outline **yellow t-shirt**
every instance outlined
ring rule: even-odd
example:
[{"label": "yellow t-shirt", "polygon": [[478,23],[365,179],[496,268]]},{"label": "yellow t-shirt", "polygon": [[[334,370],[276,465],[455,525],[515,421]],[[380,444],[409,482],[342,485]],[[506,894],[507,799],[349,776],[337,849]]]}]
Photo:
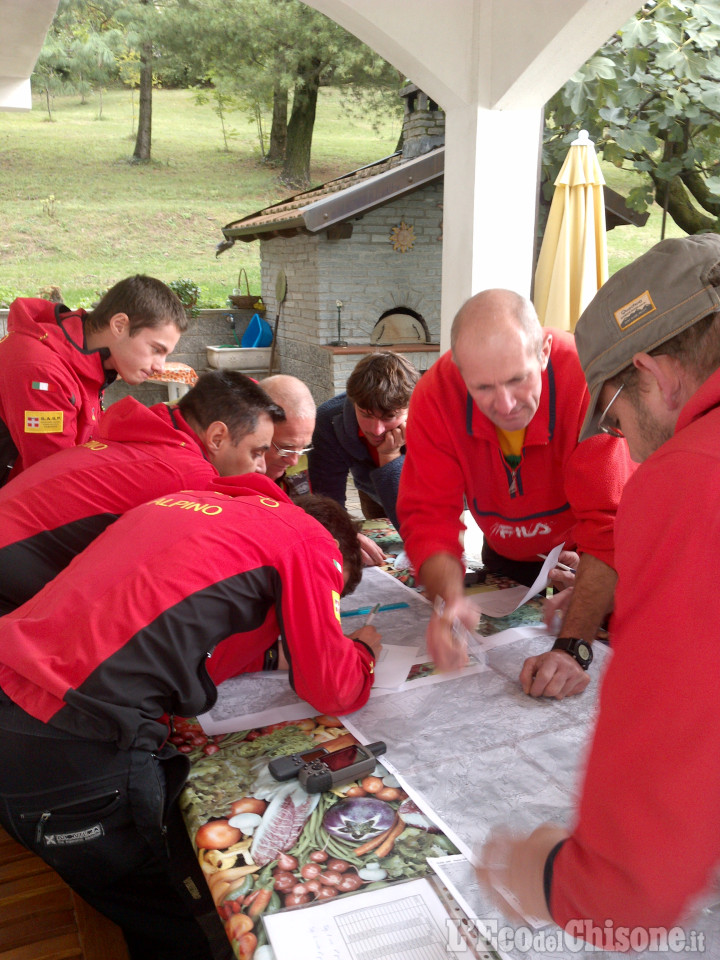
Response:
[{"label": "yellow t-shirt", "polygon": [[508,465],[513,469],[517,468],[521,460],[526,428],[514,431],[505,431],[496,426],[496,430],[503,455]]}]

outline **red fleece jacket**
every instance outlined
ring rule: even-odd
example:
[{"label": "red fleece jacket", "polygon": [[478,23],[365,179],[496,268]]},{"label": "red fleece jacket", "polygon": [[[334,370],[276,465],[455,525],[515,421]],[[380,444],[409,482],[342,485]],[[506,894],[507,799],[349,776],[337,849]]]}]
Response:
[{"label": "red fleece jacket", "polygon": [[578,444],[579,431],[590,399],[571,335],[554,330],[550,361],[542,376],[542,390],[539,407],[527,428],[521,461],[514,478],[504,459],[494,424],[475,407],[449,351],[441,357],[419,381],[411,400],[407,429],[407,448],[398,501],[401,536],[416,571],[433,553],[446,552],[461,558],[463,496],[490,546],[499,554],[513,560],[532,561],[564,541],[567,547],[589,553],[613,567],[613,523],[624,485],[634,468],[625,441],[603,435]]}]

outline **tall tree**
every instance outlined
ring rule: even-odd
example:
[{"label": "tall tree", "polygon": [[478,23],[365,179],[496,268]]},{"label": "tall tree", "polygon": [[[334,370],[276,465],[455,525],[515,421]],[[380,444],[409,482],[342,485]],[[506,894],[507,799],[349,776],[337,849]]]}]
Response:
[{"label": "tall tree", "polygon": [[[275,162],[283,161],[282,178],[294,185],[309,181],[310,150],[319,88],[330,85],[362,95],[372,91],[392,91],[392,106],[400,108],[396,98],[401,79],[394,68],[340,26],[298,0],[176,0],[166,0],[161,31],[155,36],[165,52],[184,62],[199,75],[208,75],[222,83],[225,93],[231,88],[255,116],[257,110],[272,111],[271,142],[266,158]],[[289,120],[287,116],[290,91],[293,99]]]},{"label": "tall tree", "polygon": [[649,3],[602,47],[565,85],[548,104],[544,156],[548,193],[570,142],[581,126],[588,129],[602,157],[618,165],[630,165],[638,174],[638,183],[627,199],[632,208],[643,211],[655,200],[666,208],[671,217],[686,233],[720,232],[720,56],[716,50],[720,36],[720,0],[659,0]]},{"label": "tall tree", "polygon": [[49,116],[51,116],[51,99],[57,93],[78,93],[84,102],[90,91],[100,92],[100,117],[102,113],[102,88],[116,77],[115,55],[122,45],[122,36],[114,16],[121,0],[60,0],[57,12],[49,31],[34,73],[34,82],[41,84],[45,93]]}]

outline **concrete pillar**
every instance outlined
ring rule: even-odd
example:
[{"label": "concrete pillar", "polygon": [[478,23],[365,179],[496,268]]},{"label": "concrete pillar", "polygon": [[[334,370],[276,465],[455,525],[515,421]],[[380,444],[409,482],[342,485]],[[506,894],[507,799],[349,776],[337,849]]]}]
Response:
[{"label": "concrete pillar", "polygon": [[450,324],[459,306],[471,295],[489,287],[505,287],[529,297],[531,287],[542,113],[540,109],[498,111],[475,106],[450,108],[446,114],[446,140],[444,186],[441,333],[441,352],[449,347]]}]

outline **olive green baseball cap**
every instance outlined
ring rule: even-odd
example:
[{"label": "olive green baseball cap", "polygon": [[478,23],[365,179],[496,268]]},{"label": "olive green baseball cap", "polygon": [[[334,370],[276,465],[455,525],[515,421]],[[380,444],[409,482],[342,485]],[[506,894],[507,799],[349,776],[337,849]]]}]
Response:
[{"label": "olive green baseball cap", "polygon": [[708,279],[708,273],[720,263],[720,234],[703,234],[689,237],[661,241],[642,256],[613,275],[601,288],[579,319],[575,331],[577,350],[590,392],[590,404],[580,432],[580,441],[597,434],[601,413],[598,409],[599,395],[605,382],[630,365],[635,354],[652,350],[706,316],[720,310],[720,292]]}]

